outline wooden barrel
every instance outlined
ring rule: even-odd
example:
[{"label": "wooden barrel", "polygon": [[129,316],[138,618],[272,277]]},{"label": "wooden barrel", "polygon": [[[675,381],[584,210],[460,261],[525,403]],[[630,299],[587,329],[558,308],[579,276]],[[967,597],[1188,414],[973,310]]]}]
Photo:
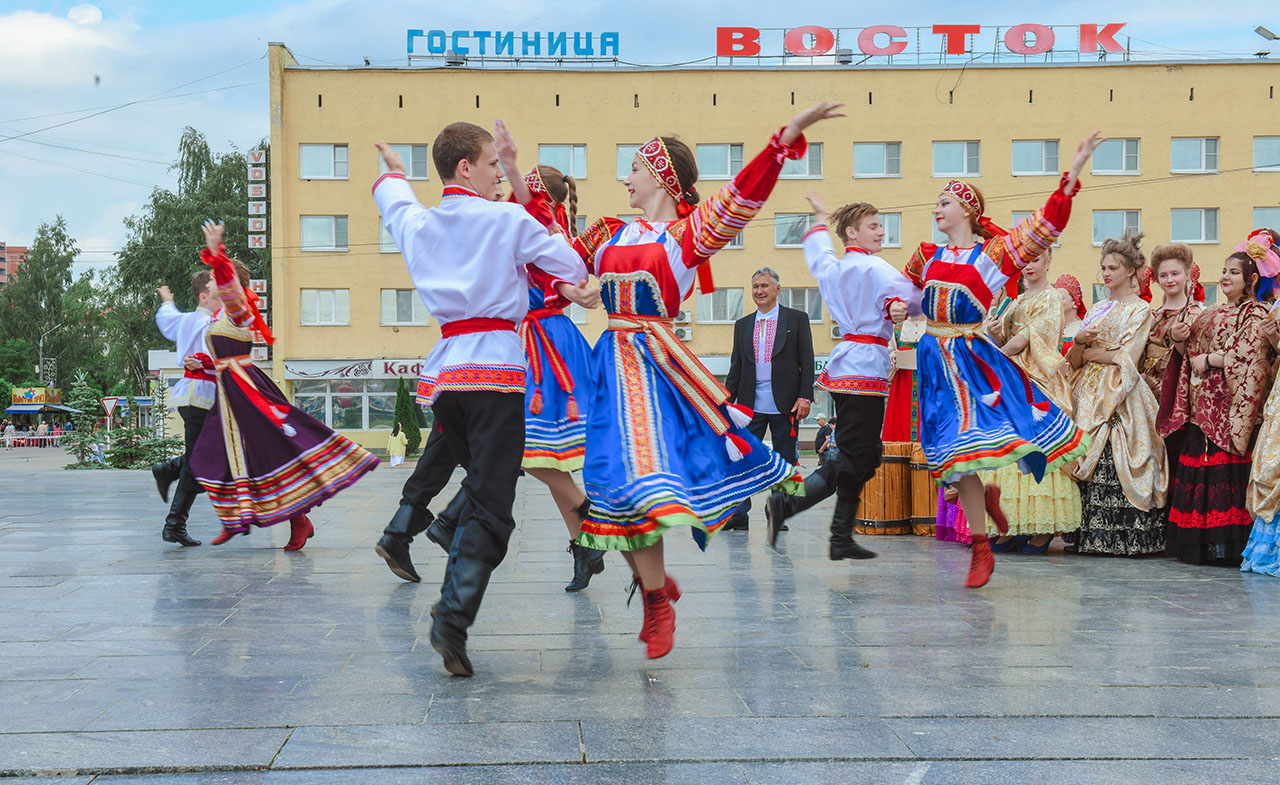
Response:
[{"label": "wooden barrel", "polygon": [[882,462],[875,475],[863,488],[858,512],[859,516],[855,521],[855,533],[865,535],[895,535],[910,534],[912,530],[910,516],[910,460],[912,448],[912,442],[887,442],[883,444]]},{"label": "wooden barrel", "polygon": [[912,447],[912,451],[909,463],[911,496],[910,511],[912,530],[918,536],[933,537],[935,533],[937,510],[937,486],[928,472],[927,462],[921,444],[915,443]]}]

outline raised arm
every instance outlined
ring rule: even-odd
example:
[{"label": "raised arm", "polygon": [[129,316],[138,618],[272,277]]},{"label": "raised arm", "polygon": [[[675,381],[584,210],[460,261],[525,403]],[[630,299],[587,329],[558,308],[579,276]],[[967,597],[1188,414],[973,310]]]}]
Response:
[{"label": "raised arm", "polygon": [[373,185],[372,192],[384,225],[404,257],[408,260],[412,255],[412,249],[405,247],[412,239],[414,232],[426,218],[427,210],[417,199],[406,177],[406,171],[400,156],[384,142],[379,142],[375,144],[389,171],[378,178]]},{"label": "raised arm", "polygon": [[245,327],[253,323],[256,315],[250,305],[233,264],[226,254],[222,239],[225,229],[224,223],[209,221],[205,222],[202,227],[207,247],[201,250],[200,255],[202,262],[211,267],[215,281],[217,293],[227,316],[236,326]]},{"label": "raised arm", "polygon": [[599,302],[599,293],[597,288],[592,295],[587,284],[588,272],[585,264],[575,251],[559,237],[548,234],[545,228],[530,216],[523,213],[515,223],[517,264],[532,266],[556,281],[557,290],[568,299],[587,307],[596,307]]},{"label": "raised arm", "polygon": [[157,290],[162,300],[162,304],[155,316],[157,326],[163,337],[169,340],[176,340],[177,329],[183,315],[176,307],[173,296],[167,286],[162,286]]},{"label": "raised arm", "polygon": [[827,224],[828,215],[824,201],[815,190],[810,189],[806,194],[806,198],[813,210],[813,224],[803,237],[803,250],[806,263],[812,276],[821,283],[824,276],[838,269],[838,261],[830,237]]}]

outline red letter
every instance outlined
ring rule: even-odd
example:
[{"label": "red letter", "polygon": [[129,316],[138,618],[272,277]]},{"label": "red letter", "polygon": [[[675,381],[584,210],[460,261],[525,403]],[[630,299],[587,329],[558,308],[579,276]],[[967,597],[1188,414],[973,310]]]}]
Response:
[{"label": "red letter", "polygon": [[[784,46],[788,51],[797,56],[813,56],[825,54],[831,50],[834,45],[834,34],[826,28],[817,26],[804,26],[788,30],[784,37]],[[804,36],[813,35],[815,40],[812,48],[805,46]]]},{"label": "red letter", "polygon": [[[880,25],[866,28],[859,33],[858,44],[860,51],[864,54],[873,56],[894,55],[902,52],[907,46],[907,40],[897,40],[906,36],[906,31],[899,27],[888,25]],[[886,46],[880,47],[876,45],[874,37],[880,34],[889,35],[889,41]]]},{"label": "red letter", "polygon": [[[1055,35],[1051,28],[1037,24],[1023,24],[1012,27],[1007,31],[1004,39],[1006,47],[1013,53],[1028,55],[1048,52],[1053,48],[1055,41]],[[1031,45],[1025,44],[1025,38],[1028,33],[1034,35],[1035,43]]]},{"label": "red letter", "polygon": [[981,30],[980,25],[933,25],[933,31],[934,35],[944,35],[946,39],[946,54],[964,54],[967,50],[965,42],[965,34],[979,34]]},{"label": "red letter", "polygon": [[1100,33],[1095,24],[1081,24],[1080,29],[1080,53],[1090,54],[1097,51],[1099,45],[1105,52],[1122,53],[1126,50],[1113,38],[1124,27],[1125,23],[1108,23]]},{"label": "red letter", "polygon": [[715,54],[719,57],[754,56],[760,54],[759,35],[759,29],[747,27],[718,27],[717,32],[717,50]]}]

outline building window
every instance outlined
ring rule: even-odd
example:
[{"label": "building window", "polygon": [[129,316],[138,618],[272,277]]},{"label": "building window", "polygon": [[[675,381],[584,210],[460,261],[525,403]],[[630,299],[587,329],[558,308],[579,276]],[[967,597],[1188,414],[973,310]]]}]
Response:
[{"label": "building window", "polygon": [[1092,302],[1095,304],[1109,299],[1109,288],[1104,284],[1096,283],[1092,285]]},{"label": "building window", "polygon": [[[1018,225],[1021,221],[1032,216],[1035,213],[1028,211],[1013,211],[1011,217],[1011,222],[1008,228],[1011,232],[1014,227]],[[1060,234],[1055,240],[1052,246],[1057,247],[1061,246]]]},{"label": "building window", "polygon": [[575,236],[587,230],[588,225],[588,220],[586,216],[582,215],[576,215],[574,222],[573,229]]},{"label": "building window", "polygon": [[788,160],[784,161],[779,177],[800,179],[809,178],[821,178],[823,169],[823,148],[822,143],[809,143],[805,155],[796,160]]},{"label": "building window", "polygon": [[1129,139],[1110,139],[1099,145],[1092,157],[1092,173],[1096,175],[1139,175],[1139,139]]},{"label": "building window", "polygon": [[1059,142],[1055,140],[1025,140],[1012,142],[1012,175],[1017,176],[1054,175],[1059,174]]},{"label": "building window", "polygon": [[570,303],[566,309],[567,314],[573,323],[579,325],[583,325],[587,323],[588,313],[587,309],[576,303]]},{"label": "building window", "polygon": [[897,142],[891,143],[854,143],[854,177],[877,178],[901,176],[901,144]]},{"label": "building window", "polygon": [[348,216],[301,216],[301,251],[348,251]]},{"label": "building window", "polygon": [[1171,209],[1170,237],[1172,242],[1199,243],[1218,243],[1218,211],[1215,207],[1205,209]]},{"label": "building window", "polygon": [[743,167],[743,144],[697,144],[696,149],[696,160],[700,180],[727,180],[737,175]]},{"label": "building window", "polygon": [[1171,144],[1171,173],[1201,173],[1218,171],[1219,139],[1211,138],[1173,138]]},{"label": "building window", "polygon": [[[407,170],[406,175],[409,179],[428,179],[429,145],[399,144],[390,144],[391,149],[399,154]],[[379,173],[384,174],[389,171],[384,160],[378,154],[379,166]]]},{"label": "building window", "polygon": [[823,322],[822,304],[818,289],[814,287],[792,287],[780,289],[778,300],[780,305],[805,312],[808,316],[810,322]]},{"label": "building window", "polygon": [[381,289],[381,325],[425,325],[429,323],[429,317],[425,306],[415,289]]},{"label": "building window", "polygon": [[397,380],[344,380],[327,381],[300,380],[293,383],[293,405],[335,430],[390,430],[395,422],[395,390]]},{"label": "building window", "polygon": [[540,164],[555,167],[561,172],[577,179],[583,179],[587,178],[586,161],[586,144],[556,144],[554,145],[539,145],[539,153],[538,160]]},{"label": "building window", "polygon": [[349,309],[349,289],[300,289],[300,321],[302,325],[346,325],[350,324]]},{"label": "building window", "polygon": [[733,323],[743,315],[744,288],[717,288],[714,292],[707,294],[699,294],[696,301],[697,319],[699,323]]},{"label": "building window", "polygon": [[1219,283],[1202,283],[1205,290],[1205,307],[1215,305],[1219,300]]},{"label": "building window", "polygon": [[1253,170],[1258,171],[1280,171],[1280,136],[1272,137],[1253,137]]},{"label": "building window", "polygon": [[1094,210],[1092,224],[1092,246],[1101,246],[1106,239],[1121,239],[1127,233],[1135,233],[1140,231],[1140,210]]},{"label": "building window", "polygon": [[1253,229],[1260,229],[1265,228],[1276,229],[1280,229],[1280,207],[1257,207],[1253,209]]},{"label": "building window", "polygon": [[384,224],[380,220],[380,238],[379,249],[380,253],[398,253],[398,248],[394,239]]},{"label": "building window", "polygon": [[347,179],[349,174],[347,145],[321,144],[300,144],[300,179]]},{"label": "building window", "polygon": [[744,231],[740,231],[723,247],[726,249],[744,249]]},{"label": "building window", "polygon": [[630,176],[635,157],[642,145],[627,144],[629,145],[617,145],[617,171],[616,175],[618,180],[624,180]]},{"label": "building window", "polygon": [[976,141],[955,141],[953,142],[933,142],[933,161],[932,165],[934,177],[947,177],[960,176],[975,177],[980,176],[980,143]]},{"label": "building window", "polygon": [[[890,248],[900,248],[902,243],[901,226],[901,213],[880,213],[881,222],[885,232],[883,243],[883,247]],[[847,244],[846,238],[839,238],[842,243]]]},{"label": "building window", "polygon": [[804,236],[813,224],[813,213],[776,213],[774,222],[775,234],[775,247],[782,248],[802,248]]}]

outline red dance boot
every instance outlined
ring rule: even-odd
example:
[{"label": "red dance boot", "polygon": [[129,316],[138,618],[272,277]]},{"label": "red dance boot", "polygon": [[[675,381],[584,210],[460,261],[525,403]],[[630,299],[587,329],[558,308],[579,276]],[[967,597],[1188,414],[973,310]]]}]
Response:
[{"label": "red dance boot", "polygon": [[1001,535],[1007,534],[1009,530],[1008,522],[1000,504],[1000,487],[993,483],[987,483],[985,487],[985,510],[995,524]]},{"label": "red dance boot", "polygon": [[[674,603],[678,601],[682,595],[678,585],[673,577],[669,574],[665,574],[665,578],[664,589],[670,602]],[[645,642],[648,640],[647,635],[648,625],[642,625],[642,629],[638,635],[638,640]],[[638,586],[638,578],[633,577],[633,584]]]},{"label": "red dance boot", "polygon": [[217,546],[225,543],[237,534],[241,534],[243,532],[236,529],[232,529],[224,526],[220,532],[211,540],[211,545]]},{"label": "red dance boot", "polygon": [[966,584],[968,588],[980,588],[987,583],[993,571],[995,562],[988,538],[984,535],[974,535],[971,551],[971,563]]},{"label": "red dance boot", "polygon": [[314,534],[314,528],[308,517],[304,514],[290,519],[291,532],[291,536],[288,542],[284,547],[285,550],[300,550]]},{"label": "red dance boot", "polygon": [[653,591],[646,591],[644,596],[645,614],[642,636],[647,646],[646,657],[650,659],[660,658],[669,653],[672,647],[675,627],[675,612],[664,587]]}]

